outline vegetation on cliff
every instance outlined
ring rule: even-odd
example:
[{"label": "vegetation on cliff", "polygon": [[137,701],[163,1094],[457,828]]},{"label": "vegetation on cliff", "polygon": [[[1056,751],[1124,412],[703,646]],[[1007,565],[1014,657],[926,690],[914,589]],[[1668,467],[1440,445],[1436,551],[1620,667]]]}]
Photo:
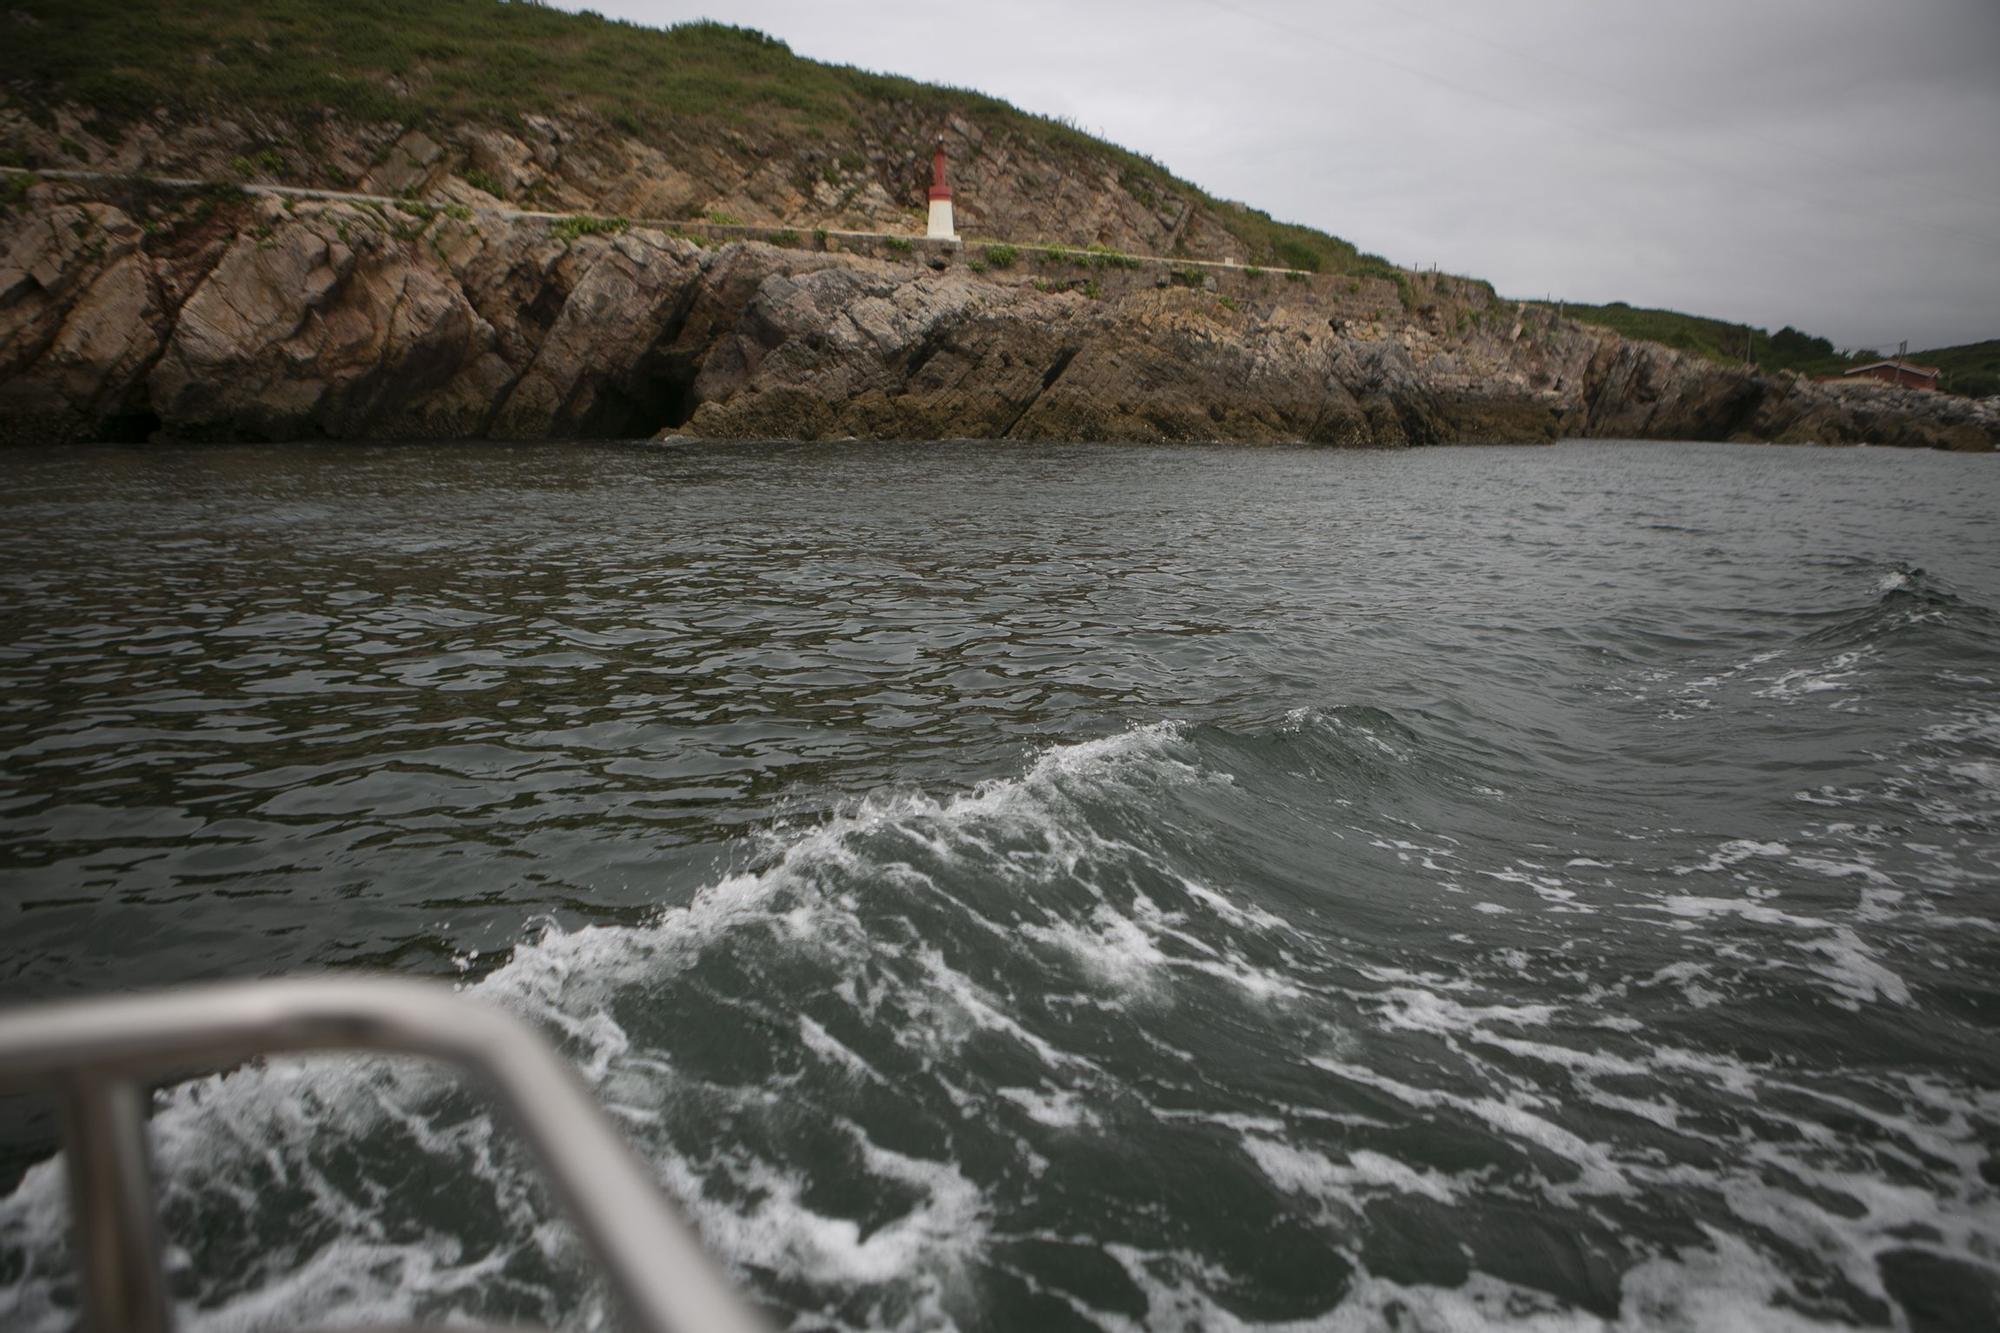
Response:
[{"label": "vegetation on cliff", "polygon": [[1943,371],[1943,387],[1953,392],[1974,396],[2000,395],[2000,338],[1970,344],[1913,353],[1910,359],[1919,363],[1936,366]]},{"label": "vegetation on cliff", "polygon": [[[1864,348],[1842,353],[1831,341],[1787,326],[1774,334],[1762,328],[1670,310],[1634,307],[1620,301],[1602,305],[1566,303],[1550,307],[1579,322],[1610,328],[1624,337],[1654,342],[1705,358],[1719,365],[1741,366],[1747,358],[1761,372],[1789,371],[1808,376],[1836,375],[1847,369],[1883,359],[1884,349]],[[1943,371],[1941,389],[1973,397],[2000,394],[2000,339],[1962,346],[1910,352],[1905,360],[1937,367]]]},{"label": "vegetation on cliff", "polygon": [[[1321,272],[1317,299],[1343,302],[1336,324],[1393,316],[1463,339],[1501,311],[1489,285],[1408,273],[1337,238],[1207,194],[1153,160],[979,93],[811,61],[763,33],[702,21],[664,30],[500,0],[263,0],[251,7],[224,0],[14,0],[0,15],[0,165],[137,172],[360,189],[412,200],[411,236],[440,208],[460,219],[495,200],[573,215],[550,232],[560,241],[623,230],[630,219],[755,223],[766,240],[812,234],[823,252],[828,227],[901,231],[927,178],[921,155],[908,151],[941,124],[953,127],[956,167],[968,190],[981,275],[1052,263],[1137,266],[1124,252],[1241,260],[1254,284],[1264,266]],[[1740,367],[1746,348],[1760,370],[1823,374],[1849,366],[1823,338],[1620,304],[1564,307],[1570,318],[1691,353],[1718,367]],[[2000,391],[2000,361],[1992,343],[1912,355],[1946,368],[1946,387],[1976,394]],[[29,182],[19,175],[0,183],[0,217],[19,204]],[[1214,279],[1190,267],[1171,281],[1197,287]],[[1541,324],[1498,320],[1533,341]],[[1241,294],[1217,296],[1232,311]]]},{"label": "vegetation on cliff", "polygon": [[[1060,120],[1030,114],[984,94],[804,59],[766,33],[704,21],[657,29],[605,18],[495,0],[345,0],[264,0],[250,7],[224,0],[171,0],[137,6],[120,0],[19,0],[0,21],[0,82],[31,116],[63,104],[85,107],[112,122],[166,112],[180,119],[254,111],[303,121],[327,112],[352,121],[440,131],[467,122],[518,128],[527,114],[582,115],[645,143],[684,137],[694,130],[824,144],[829,161],[852,170],[864,165],[859,141],[889,113],[939,123],[954,116],[1028,144],[1046,162],[1084,164],[1109,175],[1144,208],[1172,195],[1195,203],[1244,248],[1246,262],[1314,271],[1390,275],[1394,266],[1322,231],[1276,220],[1260,210],[1211,197],[1148,157],[1100,140]],[[790,223],[815,226],[821,218],[787,218]]]},{"label": "vegetation on cliff", "polygon": [[1748,360],[1766,373],[1786,369],[1809,374],[1834,373],[1854,363],[1839,356],[1831,343],[1787,327],[1775,335],[1761,328],[1671,310],[1635,307],[1621,301],[1602,305],[1563,303],[1559,308],[1566,317],[1613,330],[1625,337],[1647,340],[1704,357],[1719,364],[1742,365]]}]

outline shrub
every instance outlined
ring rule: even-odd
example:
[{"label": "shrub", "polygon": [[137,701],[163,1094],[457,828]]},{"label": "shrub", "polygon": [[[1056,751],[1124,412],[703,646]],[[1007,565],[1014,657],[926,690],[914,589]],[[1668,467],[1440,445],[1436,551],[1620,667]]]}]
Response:
[{"label": "shrub", "polygon": [[782,229],[772,236],[772,243],[779,246],[790,248],[796,248],[799,244],[800,238],[798,233],[791,229]]},{"label": "shrub", "polygon": [[622,217],[603,217],[588,215],[574,215],[557,220],[551,227],[551,235],[567,244],[585,236],[596,235],[616,235],[624,232],[630,228],[629,220]]},{"label": "shrub", "polygon": [[476,167],[467,167],[461,174],[461,178],[469,185],[497,199],[506,199],[506,193],[502,183],[490,174]]},{"label": "shrub", "polygon": [[744,225],[741,218],[721,210],[710,210],[707,215],[707,220],[715,225],[736,226]]},{"label": "shrub", "polygon": [[1316,273],[1321,270],[1322,260],[1319,252],[1306,242],[1286,236],[1273,242],[1273,250],[1281,264],[1288,268]]},{"label": "shrub", "polygon": [[1003,244],[987,245],[984,251],[984,258],[987,264],[996,269],[1007,269],[1012,267],[1016,261],[1018,252],[1014,246]]},{"label": "shrub", "polygon": [[989,267],[985,260],[975,259],[968,263],[968,268],[970,272],[977,274],[983,274],[987,272]]},{"label": "shrub", "polygon": [[907,238],[892,235],[884,238],[884,246],[892,253],[900,255],[910,254],[914,248],[913,243]]},{"label": "shrub", "polygon": [[235,156],[231,162],[231,172],[239,178],[245,179],[258,175],[278,175],[283,173],[285,166],[284,158],[275,148],[267,147],[253,154]]}]

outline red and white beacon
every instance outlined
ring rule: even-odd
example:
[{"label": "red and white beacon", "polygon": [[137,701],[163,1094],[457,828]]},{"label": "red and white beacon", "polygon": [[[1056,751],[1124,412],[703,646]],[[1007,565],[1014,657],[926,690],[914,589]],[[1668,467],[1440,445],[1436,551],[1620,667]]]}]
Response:
[{"label": "red and white beacon", "polygon": [[957,242],[959,238],[954,228],[952,194],[946,180],[946,158],[943,135],[937,136],[933,165],[933,179],[929,192],[927,238]]}]

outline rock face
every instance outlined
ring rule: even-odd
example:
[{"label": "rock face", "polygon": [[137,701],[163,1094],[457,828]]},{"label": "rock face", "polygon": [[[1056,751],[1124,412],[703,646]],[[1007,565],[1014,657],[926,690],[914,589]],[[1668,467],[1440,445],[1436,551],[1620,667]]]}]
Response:
[{"label": "rock face", "polygon": [[216,439],[704,436],[1289,441],[1378,446],[1550,440],[1560,435],[1881,443],[1990,450],[2000,435],[2000,409],[1962,399],[1884,388],[1867,392],[1748,374],[1494,302],[1484,286],[1452,280],[1283,279],[1244,269],[1196,276],[1159,267],[985,273],[918,252],[886,259],[746,243],[717,248],[643,226],[597,234],[552,219],[505,213],[42,183],[0,219],[0,440],[24,442],[165,437]]},{"label": "rock face", "polygon": [[719,135],[706,128],[642,141],[592,118],[527,114],[508,127],[466,123],[428,130],[319,117],[296,120],[248,110],[193,120],[166,115],[112,124],[77,106],[57,106],[43,120],[0,102],[0,140],[20,160],[43,166],[211,180],[258,180],[478,206],[506,203],[529,209],[686,221],[712,216],[777,226],[921,231],[931,140],[942,132],[950,156],[959,228],[966,235],[1106,246],[1137,253],[1248,259],[1246,245],[1227,227],[1226,207],[1156,173],[1121,172],[1116,159],[1081,149],[1066,154],[1015,133],[956,116],[939,125],[917,108],[890,102],[859,109],[854,123],[808,137],[746,126]]}]

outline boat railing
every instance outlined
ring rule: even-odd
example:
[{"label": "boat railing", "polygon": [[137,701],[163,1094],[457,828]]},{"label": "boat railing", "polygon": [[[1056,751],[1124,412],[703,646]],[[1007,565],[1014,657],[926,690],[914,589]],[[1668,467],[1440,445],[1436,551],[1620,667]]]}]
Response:
[{"label": "boat railing", "polygon": [[528,1023],[432,983],[401,979],[319,978],[218,984],[169,992],[72,1000],[0,1012],[0,1093],[44,1093],[57,1099],[86,1328],[91,1333],[170,1333],[175,1313],[163,1262],[162,1230],[146,1126],[152,1086],[270,1056],[346,1050],[429,1057],[474,1075],[501,1103],[549,1176],[580,1235],[602,1265],[637,1333],[764,1333],[766,1324],[736,1292],[570,1067]]}]

